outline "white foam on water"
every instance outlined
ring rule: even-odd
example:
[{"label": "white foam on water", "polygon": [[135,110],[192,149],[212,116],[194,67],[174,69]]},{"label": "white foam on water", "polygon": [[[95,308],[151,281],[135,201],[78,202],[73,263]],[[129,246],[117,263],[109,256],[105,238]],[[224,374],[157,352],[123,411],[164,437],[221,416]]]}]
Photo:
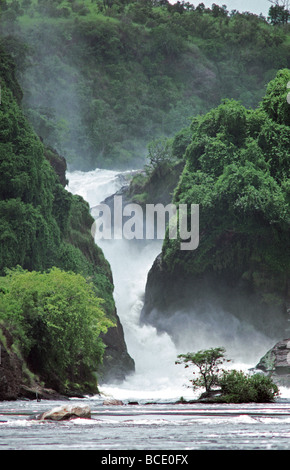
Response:
[{"label": "white foam on water", "polygon": [[[189,395],[192,399],[192,393],[183,385],[187,382],[186,375],[180,366],[175,365],[178,351],[168,334],[159,334],[153,326],[143,325],[139,322],[148,271],[161,250],[162,241],[156,240],[149,243],[135,245],[126,240],[97,240],[98,244],[102,249],[111,266],[115,287],[114,296],[118,313],[124,330],[125,339],[129,353],[135,361],[136,373],[119,386],[109,384],[101,386],[101,392],[108,396],[112,396],[122,399],[128,398],[137,399],[171,399]],[[75,172],[66,174],[69,181],[67,189],[74,194],[80,195],[93,207],[98,204],[121,188],[123,180],[118,177],[119,172],[97,169],[90,172]]]},{"label": "white foam on water", "polygon": [[[111,266],[115,288],[114,295],[117,311],[123,327],[126,344],[129,353],[135,362],[136,372],[120,385],[104,384],[100,390],[103,395],[120,399],[143,400],[169,400],[182,398],[193,399],[199,396],[187,387],[192,372],[181,365],[174,364],[178,354],[185,353],[192,350],[191,340],[194,338],[199,350],[217,346],[227,346],[223,343],[215,344],[225,339],[224,332],[230,341],[231,353],[236,351],[235,362],[231,362],[228,367],[246,371],[255,366],[270,345],[269,341],[257,332],[246,334],[247,345],[245,348],[247,355],[245,363],[240,361],[239,355],[243,350],[243,339],[236,346],[235,339],[235,330],[239,327],[236,320],[232,319],[230,324],[228,318],[224,321],[223,312],[212,312],[215,323],[223,321],[233,331],[232,335],[221,327],[219,332],[217,326],[211,329],[207,322],[198,320],[192,322],[192,316],[189,317],[188,326],[179,350],[167,333],[159,334],[154,326],[140,324],[140,316],[143,304],[147,275],[156,257],[161,252],[162,240],[156,240],[137,243],[133,243],[128,240],[98,240],[97,243],[102,249]],[[75,171],[66,175],[69,181],[67,189],[74,194],[81,195],[89,204],[91,208],[101,203],[108,197],[115,194],[121,187],[128,172],[121,173],[117,171],[95,169],[89,172]],[[281,397],[290,397],[290,389],[281,388]],[[261,352],[261,356],[257,355],[255,364],[253,357]],[[214,341],[213,345],[208,343]]]}]

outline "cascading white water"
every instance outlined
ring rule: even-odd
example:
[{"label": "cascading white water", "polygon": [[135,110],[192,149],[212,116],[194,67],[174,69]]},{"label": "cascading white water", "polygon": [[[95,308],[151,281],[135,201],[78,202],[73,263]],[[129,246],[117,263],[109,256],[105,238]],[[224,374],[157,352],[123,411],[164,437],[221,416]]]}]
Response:
[{"label": "cascading white water", "polygon": [[[136,373],[128,378],[122,385],[114,386],[110,385],[102,386],[102,392],[123,399],[169,399],[190,396],[192,399],[192,392],[183,386],[188,382],[188,374],[182,367],[175,365],[176,356],[180,353],[170,338],[167,334],[158,334],[155,328],[149,325],[140,325],[139,320],[143,303],[147,274],[156,256],[160,253],[162,241],[158,240],[137,245],[127,240],[113,240],[98,240],[97,243],[102,249],[111,266],[115,286],[114,295],[117,311],[123,327],[125,339],[129,353],[135,362]],[[74,194],[81,195],[89,204],[91,208],[102,202],[121,188],[124,180],[119,178],[120,172],[96,169],[95,171],[85,172],[77,171],[66,174],[69,182],[67,189]]]},{"label": "cascading white water", "polygon": [[[235,360],[235,368],[246,370],[255,365],[245,353],[250,352],[258,360],[272,345],[270,341],[258,332],[253,332],[242,326],[242,333],[235,334],[236,330],[241,329],[239,322],[224,312],[213,312],[209,311],[207,317],[201,321],[192,314],[188,315],[180,312],[176,312],[177,323],[188,327],[180,328],[182,339],[182,351],[178,349],[167,333],[159,334],[153,326],[140,324],[140,317],[148,272],[152,265],[154,260],[161,250],[162,240],[157,240],[135,243],[128,240],[113,240],[97,240],[97,244],[101,247],[111,266],[115,288],[114,295],[118,314],[122,323],[128,351],[135,361],[136,373],[128,378],[125,382],[117,386],[110,385],[102,386],[102,392],[123,399],[139,399],[156,400],[177,399],[182,396],[186,398],[193,399],[193,392],[185,386],[188,382],[191,372],[178,365],[174,365],[177,355],[192,350],[192,338],[195,342],[195,348],[202,349],[224,345],[224,339],[231,350],[231,358]],[[122,173],[115,171],[97,169],[89,172],[82,172],[78,171],[66,174],[69,181],[67,189],[74,194],[81,195],[89,204],[91,208],[101,203],[108,197],[116,193],[124,183],[124,178],[129,172]],[[240,351],[244,351],[245,363],[240,363]],[[174,317],[169,321],[175,321]]]}]

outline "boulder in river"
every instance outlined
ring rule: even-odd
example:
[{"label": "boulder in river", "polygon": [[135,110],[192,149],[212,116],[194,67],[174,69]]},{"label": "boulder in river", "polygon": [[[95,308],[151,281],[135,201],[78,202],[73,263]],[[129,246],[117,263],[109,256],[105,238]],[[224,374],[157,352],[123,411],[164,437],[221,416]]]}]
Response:
[{"label": "boulder in river", "polygon": [[116,406],[123,405],[125,404],[120,400],[112,398],[111,398],[104,400],[103,405],[108,406],[112,405]]},{"label": "boulder in river", "polygon": [[59,421],[68,420],[76,418],[82,418],[91,419],[91,408],[87,405],[63,405],[65,406],[56,407],[48,411],[41,414],[37,419],[40,420],[46,420]]}]

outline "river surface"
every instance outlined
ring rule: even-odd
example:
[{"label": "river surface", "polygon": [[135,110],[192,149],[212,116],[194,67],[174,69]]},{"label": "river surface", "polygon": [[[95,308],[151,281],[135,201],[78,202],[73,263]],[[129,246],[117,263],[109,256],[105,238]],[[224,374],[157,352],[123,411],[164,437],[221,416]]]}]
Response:
[{"label": "river surface", "polygon": [[148,451],[165,450],[191,451],[204,450],[290,450],[290,400],[279,400],[273,404],[261,405],[252,404],[242,405],[177,405],[165,403],[130,405],[126,403],[122,406],[104,406],[102,398],[81,399],[81,404],[89,404],[92,411],[91,419],[78,418],[67,422],[42,422],[32,418],[36,415],[62,403],[58,402],[38,402],[20,401],[12,403],[5,402],[0,404],[0,450],[93,450],[104,451],[144,450]]},{"label": "river surface", "polygon": [[[246,330],[246,335],[237,335],[241,327],[228,317],[224,319],[220,312],[212,312],[203,324],[199,322],[189,323],[188,334],[181,345],[176,345],[168,335],[158,333],[153,326],[140,324],[140,314],[142,307],[147,275],[155,258],[161,251],[161,240],[155,240],[135,245],[126,240],[97,240],[111,265],[115,287],[114,296],[118,314],[122,323],[128,351],[135,361],[136,372],[121,384],[101,384],[100,389],[101,395],[82,399],[70,399],[74,404],[88,404],[92,411],[92,419],[76,419],[65,422],[48,422],[35,419],[36,415],[66,403],[59,401],[21,401],[0,403],[0,450],[97,450],[102,452],[131,450],[162,451],[175,450],[187,452],[198,450],[290,450],[290,390],[284,388],[276,402],[272,404],[218,405],[174,404],[181,397],[188,399],[198,398],[186,385],[191,374],[189,370],[174,364],[178,354],[199,349],[220,346],[229,347],[234,360],[233,368],[247,370],[254,366],[274,344],[258,332]],[[84,197],[92,209],[121,188],[127,175],[107,170],[96,170],[88,173],[78,172],[68,173],[69,184],[67,190]],[[122,406],[106,406],[103,401],[109,397],[124,401]],[[213,318],[213,324],[209,325],[209,318]]]}]

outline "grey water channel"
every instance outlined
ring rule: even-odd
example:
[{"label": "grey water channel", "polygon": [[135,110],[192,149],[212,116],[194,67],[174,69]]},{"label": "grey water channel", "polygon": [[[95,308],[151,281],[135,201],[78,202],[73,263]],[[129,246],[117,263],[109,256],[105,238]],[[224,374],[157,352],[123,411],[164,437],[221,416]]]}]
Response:
[{"label": "grey water channel", "polygon": [[64,402],[33,401],[1,402],[0,407],[0,450],[96,450],[100,451],[149,450],[176,450],[181,451],[204,450],[290,450],[290,399],[280,399],[271,404],[217,405],[154,403],[141,403],[133,405],[125,402],[122,406],[105,406],[101,397],[92,398],[71,400],[76,403],[89,404],[92,411],[91,419],[76,418],[69,421],[56,422],[36,420],[37,415],[56,406],[60,406]]}]

